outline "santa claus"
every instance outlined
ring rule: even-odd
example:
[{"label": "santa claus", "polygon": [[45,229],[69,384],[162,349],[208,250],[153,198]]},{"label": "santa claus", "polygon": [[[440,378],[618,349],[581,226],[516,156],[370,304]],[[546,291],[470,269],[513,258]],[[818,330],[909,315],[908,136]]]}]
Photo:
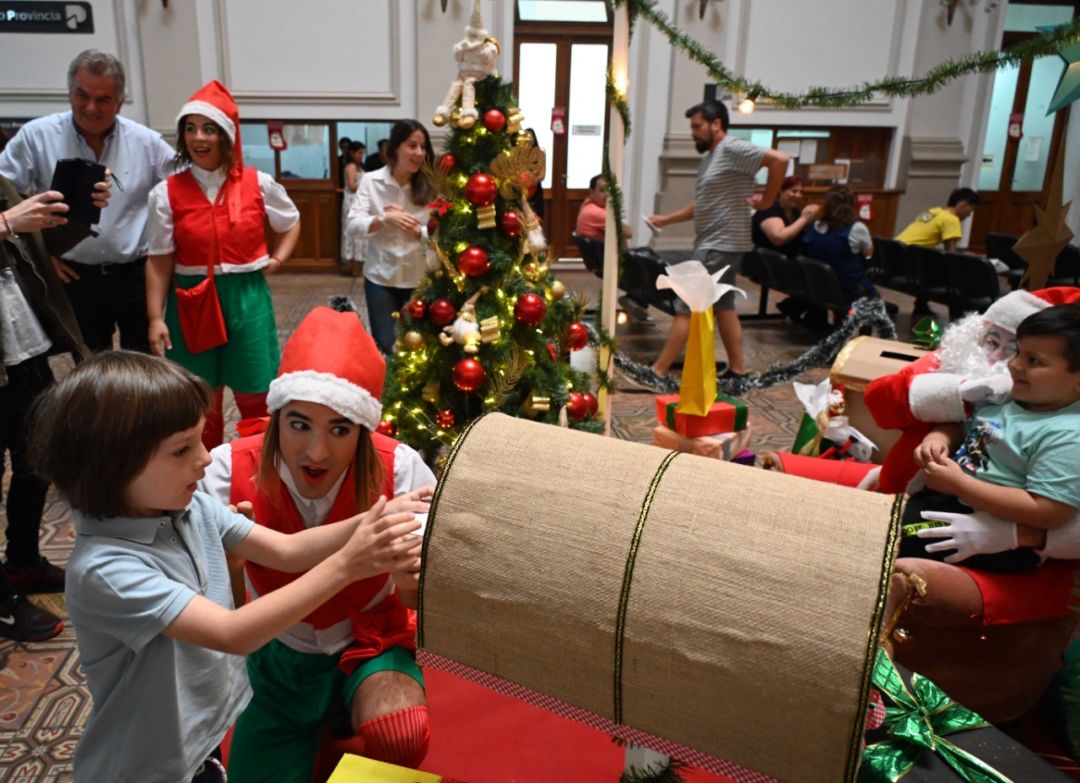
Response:
[{"label": "santa claus", "polygon": [[[922,358],[897,373],[874,380],[865,389],[864,400],[876,423],[883,428],[902,430],[902,434],[884,459],[877,488],[884,493],[906,492],[919,472],[912,453],[935,424],[963,420],[972,406],[1004,401],[1012,389],[1007,363],[1016,350],[1015,331],[1020,322],[1029,315],[1050,306],[1080,301],[1080,287],[1055,287],[1032,292],[1016,290],[995,301],[984,314],[972,314],[948,326],[938,350]],[[945,561],[957,563],[975,554],[988,554],[1018,547],[1017,525],[982,512],[959,514],[928,512],[935,519],[948,522],[947,526],[921,531],[920,537],[943,539],[931,545],[936,550],[956,550]],[[1043,532],[1045,540],[1028,542],[1043,557],[1063,559],[1080,558],[1080,517],[1059,528]]]},{"label": "santa claus", "polygon": [[916,361],[897,373],[876,379],[869,384],[864,393],[865,404],[879,427],[902,430],[902,435],[885,457],[879,481],[879,490],[888,493],[904,492],[919,470],[912,453],[935,423],[963,421],[972,406],[1005,401],[1011,390],[1011,379],[1007,367],[1008,359],[1016,352],[1015,331],[1020,322],[1033,313],[1052,305],[1080,301],[1080,287],[1055,287],[1033,292],[1021,290],[1013,291],[994,302],[984,314],[973,313],[947,327],[938,350]]}]

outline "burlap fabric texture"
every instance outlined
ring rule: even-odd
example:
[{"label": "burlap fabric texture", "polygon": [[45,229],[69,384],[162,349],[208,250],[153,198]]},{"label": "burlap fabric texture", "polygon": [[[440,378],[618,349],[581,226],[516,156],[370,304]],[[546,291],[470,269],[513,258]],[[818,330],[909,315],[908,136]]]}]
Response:
[{"label": "burlap fabric texture", "polygon": [[418,642],[421,648],[611,719],[782,780],[829,783],[855,779],[872,663],[895,541],[897,508],[893,498],[493,414],[477,419],[456,443],[437,491],[424,546]]}]

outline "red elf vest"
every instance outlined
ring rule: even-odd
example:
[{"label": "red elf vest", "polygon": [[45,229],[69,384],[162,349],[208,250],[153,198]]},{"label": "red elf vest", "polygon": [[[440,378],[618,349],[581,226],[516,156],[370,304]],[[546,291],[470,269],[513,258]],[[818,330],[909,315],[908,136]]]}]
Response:
[{"label": "red elf vest", "polygon": [[[390,576],[380,575],[353,582],[303,619],[320,629],[351,619],[354,642],[340,654],[339,668],[349,674],[361,663],[395,646],[415,650],[416,613],[403,606],[396,592],[385,597],[377,606],[361,611],[384,587]],[[232,463],[230,502],[234,504],[244,501],[252,502],[257,523],[287,534],[298,533],[306,528],[286,487],[277,479],[281,507],[274,507],[265,491],[255,488],[255,478],[258,474],[263,437],[262,433],[231,441]],[[249,562],[246,566],[247,575],[259,595],[264,595],[300,577],[299,573],[284,573]],[[323,524],[330,524],[350,518],[357,513],[353,487],[355,463],[348,470],[337,497]],[[371,437],[383,466],[384,480],[380,492],[388,497],[393,497],[394,453],[398,441],[372,432]]]},{"label": "red elf vest", "polygon": [[[267,255],[264,226],[265,208],[255,167],[245,166],[239,177],[228,175],[212,205],[189,169],[167,179],[168,196],[174,222],[175,262],[180,265],[205,268],[212,260],[215,265],[225,263],[240,265],[255,261]],[[230,190],[240,188],[240,199],[230,198]]]}]

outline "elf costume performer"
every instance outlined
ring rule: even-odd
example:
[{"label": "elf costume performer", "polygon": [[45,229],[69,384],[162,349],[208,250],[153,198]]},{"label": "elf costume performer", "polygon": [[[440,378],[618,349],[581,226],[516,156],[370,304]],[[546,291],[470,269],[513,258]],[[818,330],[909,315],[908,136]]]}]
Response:
[{"label": "elf costume performer", "polygon": [[[385,362],[357,315],[321,307],[310,312],[284,346],[279,376],[270,384],[267,405],[272,414],[265,432],[241,438],[214,449],[203,483],[205,490],[232,505],[251,503],[256,522],[286,533],[345,520],[368,508],[380,495],[393,496],[400,510],[425,511],[436,480],[415,450],[375,432],[380,416]],[[231,781],[310,781],[327,725],[348,725],[363,738],[367,757],[415,768],[425,755],[430,734],[423,679],[415,655],[415,607],[419,561],[409,573],[383,575],[357,581],[248,658],[247,667],[254,698],[236,723],[228,771]],[[246,567],[247,590],[252,596],[264,595],[298,577],[249,563]]]},{"label": "elf costume performer", "polygon": [[[149,195],[147,294],[150,348],[158,355],[166,356],[208,381],[215,391],[215,409],[208,416],[202,440],[209,450],[223,441],[222,395],[224,385],[232,388],[242,419],[266,416],[266,391],[277,370],[279,351],[270,289],[263,275],[275,272],[289,259],[300,233],[299,212],[283,188],[271,176],[243,164],[238,109],[228,89],[212,80],[193,95],[178,113],[177,163],[190,167],[158,184]],[[268,222],[275,237],[272,250],[268,252],[263,222]]]},{"label": "elf costume performer", "polygon": [[889,494],[905,492],[918,470],[912,454],[936,423],[963,421],[972,406],[1008,399],[1012,384],[1006,362],[1015,352],[1015,330],[1024,318],[1046,307],[1080,300],[1080,288],[1058,287],[1032,292],[1017,289],[995,301],[983,315],[973,313],[952,324],[946,329],[938,350],[919,359],[899,372],[873,380],[864,391],[864,402],[879,427],[902,430],[902,435],[884,458],[878,489]]}]

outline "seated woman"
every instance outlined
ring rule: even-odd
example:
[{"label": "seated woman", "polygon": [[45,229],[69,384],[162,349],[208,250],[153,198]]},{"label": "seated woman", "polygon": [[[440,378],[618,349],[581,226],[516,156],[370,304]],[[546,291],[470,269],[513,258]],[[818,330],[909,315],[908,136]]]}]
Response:
[{"label": "seated woman", "polygon": [[803,255],[827,263],[835,270],[847,305],[862,296],[879,297],[877,290],[867,275],[865,260],[872,256],[874,248],[871,234],[867,226],[858,220],[853,196],[846,187],[834,186],[826,193],[824,212],[819,220],[805,230],[802,235]]}]

